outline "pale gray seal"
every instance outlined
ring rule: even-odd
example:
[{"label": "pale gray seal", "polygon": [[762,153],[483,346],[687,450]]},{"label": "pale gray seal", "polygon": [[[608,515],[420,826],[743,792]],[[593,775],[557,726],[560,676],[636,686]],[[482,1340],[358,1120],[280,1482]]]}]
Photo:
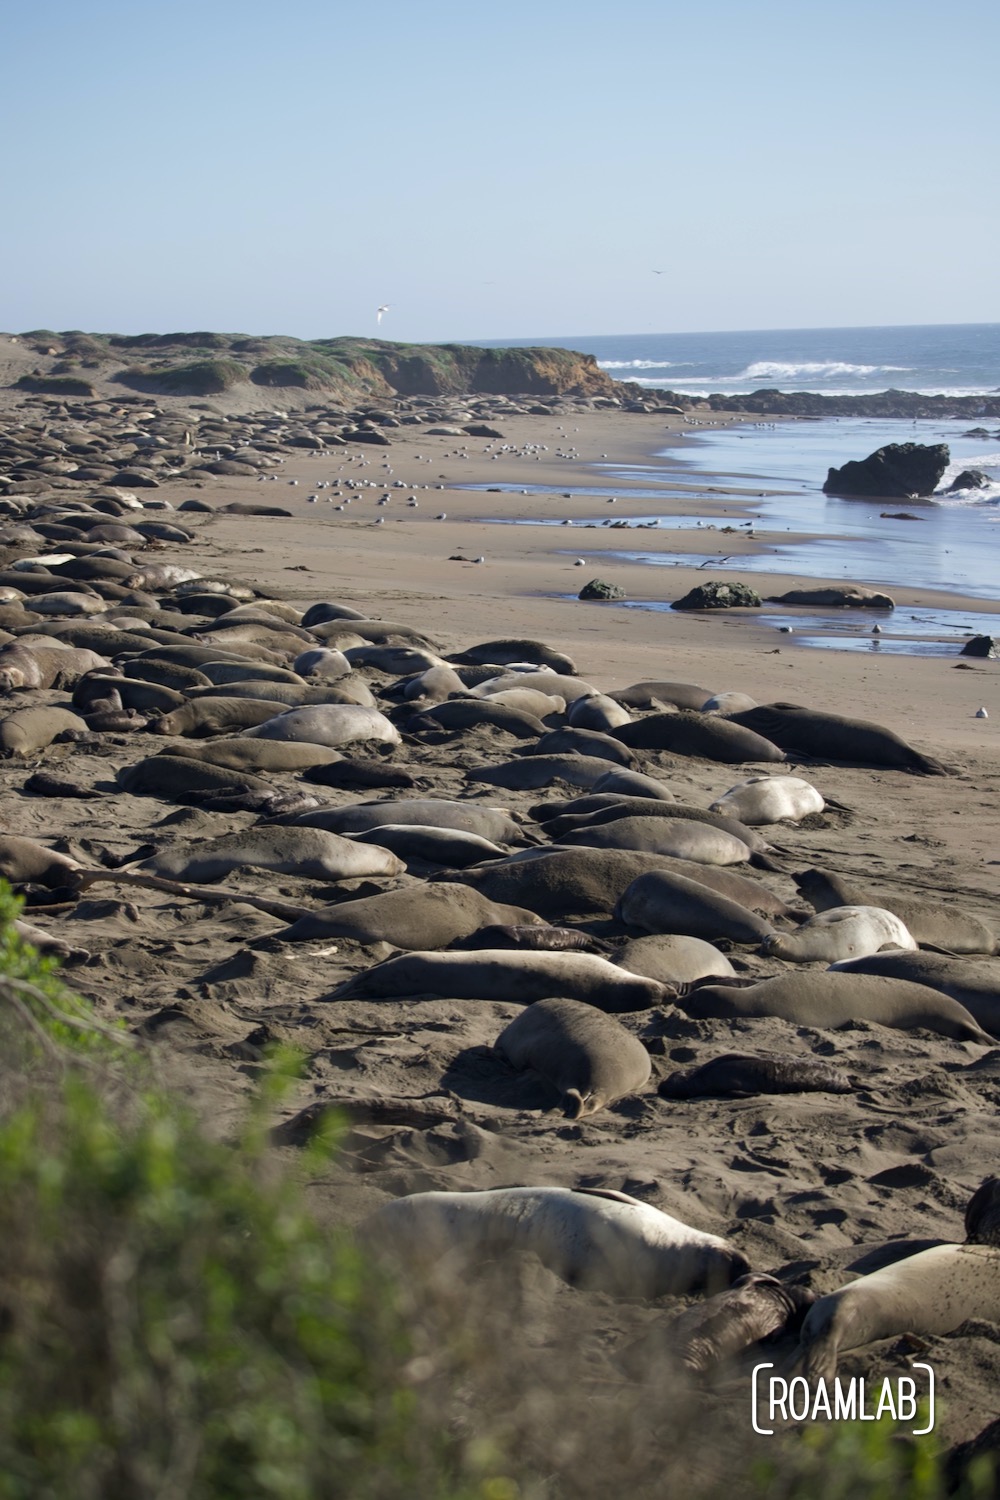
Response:
[{"label": "pale gray seal", "polygon": [[391,721],[375,709],[353,704],[322,704],[290,709],[257,726],[243,731],[246,736],[267,739],[305,741],[334,748],[351,743],[372,741],[391,744],[401,744],[401,736]]},{"label": "pale gray seal", "polygon": [[[723,831],[740,840],[753,853],[763,853],[770,847],[763,836],[731,815],[708,810],[688,803],[633,796],[593,793],[560,803],[543,803],[532,806],[528,811],[541,825],[549,837],[560,838],[564,835],[585,828],[594,828],[627,819],[680,819],[703,824]],[[553,807],[562,808],[560,812],[553,814]]]},{"label": "pale gray seal", "polygon": [[472,1264],[491,1251],[532,1250],[546,1266],[569,1284],[622,1297],[654,1298],[706,1289],[711,1292],[724,1288],[750,1268],[742,1253],[723,1239],[702,1232],[626,1194],[598,1190],[538,1187],[497,1189],[478,1192],[422,1193],[390,1201],[375,1212],[364,1225],[365,1238],[375,1246],[405,1247],[407,1256],[419,1252],[433,1259],[456,1250]]},{"label": "pale gray seal", "polygon": [[803,1324],[795,1364],[809,1381],[834,1380],[839,1352],[907,1333],[923,1337],[949,1334],[969,1319],[1000,1322],[1000,1251],[993,1245],[943,1243],[857,1279],[814,1303]]},{"label": "pale gray seal", "polygon": [[338,752],[327,747],[304,742],[260,740],[250,740],[237,736],[232,738],[219,738],[191,743],[185,742],[168,746],[160,754],[172,755],[237,770],[266,771],[297,771],[324,764],[338,757]]},{"label": "pale gray seal", "polygon": [[566,720],[571,727],[605,732],[609,732],[631,722],[631,716],[625,708],[613,699],[603,694],[596,693],[591,696],[577,698],[569,707]]},{"label": "pale gray seal", "polygon": [[727,832],[698,821],[681,818],[666,819],[639,817],[627,817],[602,824],[589,826],[560,834],[560,841],[564,846],[628,849],[661,854],[705,864],[731,865],[750,861],[752,851],[742,840]]},{"label": "pale gray seal", "polygon": [[609,735],[586,729],[561,728],[544,733],[534,747],[528,747],[526,753],[544,755],[573,753],[605,760],[629,768],[634,768],[637,764],[636,758],[629,749]]},{"label": "pale gray seal", "polygon": [[670,997],[671,991],[655,981],[631,975],[599,956],[572,952],[532,952],[484,949],[475,953],[417,951],[387,960],[353,976],[324,998],[333,1000],[367,997],[382,999],[411,995],[431,995],[444,998],[514,1001],[525,1004],[554,995],[585,1001],[609,1013],[648,1009]]},{"label": "pale gray seal", "polygon": [[241,867],[263,869],[300,877],[335,881],[367,876],[392,876],[403,872],[403,862],[390,852],[377,846],[363,845],[320,830],[269,825],[164,850],[136,865],[137,871],[180,881],[214,881]]},{"label": "pale gray seal", "polygon": [[14,885],[33,883],[54,887],[71,884],[73,875],[80,867],[76,860],[51,850],[31,839],[13,835],[0,835],[0,876]]},{"label": "pale gray seal", "polygon": [[779,1094],[815,1091],[845,1093],[853,1091],[848,1074],[813,1056],[785,1054],[726,1053],[700,1065],[676,1071],[663,1079],[658,1088],[659,1095],[664,1098],[681,1099],[709,1096],[745,1097],[761,1094]]},{"label": "pale gray seal", "polygon": [[596,794],[612,794],[670,802],[675,800],[674,793],[665,782],[656,777],[624,769],[611,769],[603,774],[592,786],[592,791]]},{"label": "pale gray seal", "polygon": [[150,732],[170,736],[204,736],[225,735],[266,722],[283,712],[284,706],[278,701],[241,697],[223,697],[208,696],[188,701],[182,706],[164,714],[150,723]]},{"label": "pale gray seal", "polygon": [[892,767],[922,774],[944,775],[949,773],[940,762],[919,752],[892,731],[872,722],[806,708],[799,705],[777,702],[741,712],[726,721],[763,735],[783,750],[827,760]]},{"label": "pale gray seal", "polygon": [[810,783],[800,778],[780,775],[755,777],[733,787],[709,806],[711,811],[730,815],[751,826],[767,825],[782,821],[799,821],[808,815],[822,812],[825,806],[824,798]]},{"label": "pale gray seal", "polygon": [[540,919],[525,908],[494,903],[472,888],[458,884],[420,884],[341,902],[309,914],[273,936],[282,942],[296,942],[341,937],[367,944],[383,941],[402,949],[426,951],[442,948],[481,929],[485,924],[540,924]]},{"label": "pale gray seal", "polygon": [[961,909],[941,901],[885,894],[820,869],[811,868],[791,876],[796,886],[818,913],[838,906],[859,905],[879,906],[892,912],[902,920],[917,944],[943,948],[959,954],[995,954],[997,949],[996,934],[984,921]]},{"label": "pale gray seal", "polygon": [[898,979],[858,973],[844,974],[828,971],[802,971],[769,978],[744,989],[720,985],[702,986],[687,993],[677,1003],[693,1018],[779,1017],[802,1027],[833,1028],[855,1020],[906,1030],[921,1028],[960,1040],[993,1047],[995,1043],[963,1005],[928,986]]},{"label": "pale gray seal", "polygon": [[651,1067],[650,1056],[640,1040],[612,1017],[587,1004],[567,999],[545,998],[529,1006],[506,1027],[493,1046],[496,1053],[516,1069],[532,1068],[561,1093],[563,1112],[570,1120],[590,1115],[628,1094],[640,1091],[650,1079]]},{"label": "pale gray seal", "polygon": [[797,962],[825,962],[829,964],[875,953],[882,949],[915,950],[917,945],[903,922],[891,912],[882,908],[865,906],[842,906],[815,914],[791,933],[774,933],[764,940],[761,951],[767,955]]}]

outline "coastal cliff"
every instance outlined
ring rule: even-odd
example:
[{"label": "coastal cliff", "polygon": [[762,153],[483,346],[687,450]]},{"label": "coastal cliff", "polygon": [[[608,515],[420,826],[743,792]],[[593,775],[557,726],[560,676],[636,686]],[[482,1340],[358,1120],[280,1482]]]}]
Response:
[{"label": "coastal cliff", "polygon": [[283,336],[255,337],[204,332],[124,336],[36,330],[13,338],[30,360],[30,366],[12,382],[16,388],[50,394],[95,395],[120,387],[155,395],[214,397],[244,387],[270,388],[288,393],[310,391],[352,401],[361,396],[492,394],[532,396],[616,396],[623,389],[598,367],[595,357],[559,348],[484,348],[455,344],[439,345],[407,344],[347,337],[305,341]]}]

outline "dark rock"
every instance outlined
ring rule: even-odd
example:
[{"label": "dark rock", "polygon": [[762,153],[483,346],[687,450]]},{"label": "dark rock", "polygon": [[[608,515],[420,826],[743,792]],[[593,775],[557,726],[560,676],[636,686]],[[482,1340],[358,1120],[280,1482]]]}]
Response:
[{"label": "dark rock", "polygon": [[985,658],[996,658],[1000,653],[1000,641],[996,638],[986,635],[980,635],[972,638],[963,646],[960,655]]},{"label": "dark rock", "polygon": [[477,437],[492,438],[500,439],[504,436],[499,430],[486,424],[481,424],[476,423],[465,426],[464,430],[465,434]]},{"label": "dark rock", "polygon": [[961,472],[948,487],[948,493],[970,489],[980,489],[986,487],[990,484],[990,478],[985,472],[979,469],[970,469]]},{"label": "dark rock", "polygon": [[622,600],[627,597],[626,591],[619,585],[610,583],[600,579],[592,579],[581,590],[578,595],[578,600],[589,601],[611,601]]},{"label": "dark rock", "polygon": [[750,586],[737,582],[710,581],[697,586],[681,599],[672,603],[671,608],[677,610],[695,610],[746,607],[759,608],[762,603],[761,597]]},{"label": "dark rock", "polygon": [[950,458],[947,444],[929,445],[909,443],[885,445],[863,461],[850,461],[839,469],[831,468],[822,489],[824,493],[846,496],[911,498],[931,495],[945,472]]}]

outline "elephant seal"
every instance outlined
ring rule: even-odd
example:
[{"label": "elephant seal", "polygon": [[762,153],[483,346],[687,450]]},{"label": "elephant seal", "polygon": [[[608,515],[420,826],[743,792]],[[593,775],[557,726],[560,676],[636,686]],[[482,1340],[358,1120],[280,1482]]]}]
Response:
[{"label": "elephant seal", "polygon": [[0,721],[0,754],[8,756],[26,756],[45,748],[59,737],[88,733],[88,726],[84,720],[66,708],[54,707],[32,707],[15,710]]},{"label": "elephant seal", "polygon": [[814,1303],[804,1321],[795,1358],[795,1366],[809,1381],[834,1380],[840,1352],[906,1333],[924,1337],[948,1334],[970,1319],[1000,1322],[1000,1251],[993,1245],[943,1243],[857,1279]]},{"label": "elephant seal", "polygon": [[711,811],[730,815],[751,826],[765,825],[783,821],[797,822],[808,815],[822,812],[826,804],[820,793],[808,782],[800,778],[785,776],[752,778],[735,786],[710,805]]},{"label": "elephant seal", "polygon": [[462,696],[466,694],[466,687],[454,669],[446,664],[441,664],[426,669],[417,675],[404,678],[387,690],[387,696],[400,697],[409,702],[416,700],[424,704],[443,702],[451,696]]},{"label": "elephant seal", "polygon": [[485,701],[504,706],[531,715],[547,724],[550,719],[563,714],[566,708],[566,701],[562,696],[544,693],[536,689],[528,688],[512,688],[488,694]]},{"label": "elephant seal", "polygon": [[334,681],[346,675],[352,670],[351,665],[344,653],[338,650],[321,647],[316,647],[302,652],[292,663],[291,671],[302,678],[314,677],[326,681]]},{"label": "elephant seal", "polygon": [[603,958],[585,953],[483,950],[475,953],[416,951],[384,961],[349,979],[323,998],[333,1000],[369,997],[381,999],[402,996],[433,995],[439,998],[514,1001],[525,1004],[554,995],[581,1000],[609,1013],[648,1009],[670,997],[671,991],[657,982],[629,974]]},{"label": "elephant seal", "polygon": [[164,850],[136,865],[137,873],[151,874],[174,880],[199,882],[216,880],[243,866],[299,877],[334,881],[369,876],[393,876],[403,872],[404,865],[393,853],[375,846],[361,845],[317,829],[294,829],[270,825]]},{"label": "elephant seal", "polygon": [[615,1019],[587,1004],[568,999],[545,998],[528,1007],[507,1026],[493,1045],[496,1053],[516,1070],[533,1069],[561,1093],[564,1116],[572,1120],[591,1115],[626,1095],[640,1091],[648,1081],[651,1073],[650,1055],[640,1041]]},{"label": "elephant seal", "polygon": [[342,652],[353,669],[366,667],[387,673],[400,674],[410,672],[424,671],[434,667],[446,665],[435,652],[415,646],[396,646],[384,644],[366,644],[347,648]]},{"label": "elephant seal", "polygon": [[529,814],[538,820],[549,837],[556,837],[585,828],[593,828],[628,819],[665,819],[684,820],[712,827],[735,837],[754,853],[763,853],[770,847],[761,835],[732,816],[680,802],[665,802],[658,799],[607,794],[593,794],[561,804],[566,810],[553,817],[548,811],[549,804],[539,804],[529,809]]},{"label": "elephant seal", "polygon": [[485,725],[512,735],[520,739],[535,739],[546,732],[545,725],[536,716],[516,710],[487,698],[456,698],[428,707],[408,720],[405,726],[407,734],[436,729],[459,732]]},{"label": "elephant seal", "polygon": [[733,720],[689,711],[680,711],[675,713],[655,713],[616,730],[614,734],[624,745],[634,748],[658,750],[730,764],[749,762],[783,762],[787,759],[784,750],[768,739]]},{"label": "elephant seal", "polygon": [[[593,685],[579,678],[559,674],[547,669],[537,670],[512,670],[497,676],[489,676],[472,684],[470,690],[473,696],[493,696],[502,691],[529,689],[562,698],[567,706],[579,697],[590,696],[596,691]],[[469,673],[472,669],[462,668],[458,674],[466,684],[470,683]]]},{"label": "elephant seal", "polygon": [[402,799],[358,803],[347,807],[325,809],[306,815],[306,826],[322,827],[341,834],[357,834],[388,825],[412,825],[455,830],[477,835],[495,844],[524,841],[524,830],[505,809],[492,807],[476,802],[454,801],[442,798]]},{"label": "elephant seal", "polygon": [[758,706],[756,700],[743,693],[736,691],[725,691],[712,695],[701,707],[700,711],[704,713],[720,714],[725,717],[737,712],[749,709]]},{"label": "elephant seal", "polygon": [[629,849],[666,855],[699,863],[728,865],[748,862],[752,852],[746,844],[729,833],[702,823],[682,818],[669,819],[628,817],[603,824],[583,828],[561,834],[560,841],[565,846]]},{"label": "elephant seal", "polygon": [[785,1285],[769,1274],[750,1273],[737,1279],[729,1289],[687,1309],[670,1325],[665,1335],[667,1346],[686,1368],[697,1374],[704,1374],[731,1360],[755,1343],[798,1331],[807,1312],[816,1300],[816,1293],[805,1287]]},{"label": "elephant seal", "polygon": [[229,734],[264,723],[283,712],[284,705],[273,700],[207,696],[185,702],[183,706],[162,715],[150,724],[151,732],[162,735],[199,737]]},{"label": "elephant seal", "polygon": [[701,711],[706,701],[712,696],[710,690],[691,684],[657,680],[640,682],[624,689],[615,691],[608,695],[625,707],[642,710],[664,705],[670,705],[679,710]]},{"label": "elephant seal", "polygon": [[622,894],[615,908],[615,916],[625,925],[656,934],[671,932],[708,941],[725,938],[738,943],[759,943],[773,936],[774,928],[765,918],[708,886],[670,870],[652,870],[638,876]]},{"label": "elephant seal", "polygon": [[902,1030],[924,1028],[952,1038],[991,1047],[997,1045],[964,1006],[928,986],[882,976],[813,971],[783,974],[742,989],[721,985],[702,986],[685,994],[677,1002],[688,1015],[701,1019],[775,1016],[797,1025],[828,1029],[854,1021],[865,1021]]},{"label": "elephant seal", "polygon": [[888,896],[854,884],[838,875],[815,868],[811,868],[791,876],[797,888],[818,913],[840,906],[861,905],[878,906],[890,911],[901,919],[918,945],[928,945],[960,954],[995,954],[997,950],[996,934],[985,922],[959,908],[940,902],[901,896]]},{"label": "elephant seal", "polygon": [[95,652],[76,648],[48,647],[37,643],[31,644],[18,642],[5,646],[0,652],[0,695],[24,689],[39,688],[72,689],[86,673],[110,666],[107,659]]},{"label": "elephant seal", "polygon": [[886,766],[919,774],[944,775],[950,774],[940,762],[919,752],[892,731],[872,722],[806,708],[799,705],[777,702],[737,713],[727,721],[762,735],[784,750],[817,758],[854,764]]},{"label": "elephant seal", "polygon": [[483,926],[466,937],[453,941],[449,946],[463,951],[494,950],[568,951],[588,952],[608,956],[610,945],[579,930],[546,924],[536,917],[534,926],[517,923]]},{"label": "elephant seal", "polygon": [[259,777],[247,772],[238,772],[176,756],[155,755],[123,768],[117,774],[117,781],[122,790],[133,795],[147,795],[173,801],[192,792],[256,791],[272,793],[274,788]]},{"label": "elephant seal", "polygon": [[403,767],[394,765],[387,761],[360,757],[342,757],[312,768],[303,774],[303,780],[313,784],[343,789],[369,788],[411,788],[417,785],[417,779]]},{"label": "elephant seal", "polygon": [[372,741],[391,744],[401,744],[401,736],[393,724],[376,709],[358,705],[338,704],[325,704],[289,709],[260,725],[243,731],[244,736],[269,739],[303,741],[335,748],[351,743]]},{"label": "elephant seal", "polygon": [[549,785],[556,780],[583,787],[591,787],[606,773],[609,762],[592,755],[560,754],[531,755],[511,762],[471,767],[465,774],[467,780],[501,787],[507,789],[538,789]]},{"label": "elephant seal", "polygon": [[592,787],[594,794],[611,794],[671,802],[675,800],[674,794],[665,782],[655,777],[634,771],[612,769],[604,773]]},{"label": "elephant seal", "polygon": [[771,1054],[729,1053],[714,1058],[699,1066],[678,1070],[659,1083],[658,1092],[661,1097],[675,1099],[702,1097],[747,1097],[762,1094],[780,1094],[817,1091],[839,1093],[852,1092],[852,1084],[846,1073],[819,1059],[809,1056]]},{"label": "elephant seal", "polygon": [[830,964],[875,953],[884,948],[916,951],[917,945],[903,922],[891,912],[882,908],[865,906],[843,906],[818,913],[799,926],[793,933],[775,933],[764,940],[761,951],[767,955],[797,962],[825,962]]},{"label": "elephant seal", "polygon": [[681,986],[706,977],[734,977],[736,972],[728,958],[709,942],[687,934],[659,934],[628,940],[615,959],[627,970],[672,986]]},{"label": "elephant seal", "polygon": [[54,888],[72,884],[72,876],[80,867],[77,861],[51,850],[28,838],[11,835],[0,835],[0,877],[15,885],[35,883]]},{"label": "elephant seal", "polygon": [[508,851],[479,835],[456,829],[417,824],[389,824],[347,835],[358,841],[378,844],[390,849],[405,861],[413,860],[459,868],[477,864],[489,859],[505,857]]},{"label": "elephant seal", "polygon": [[236,770],[267,771],[295,771],[309,768],[317,764],[324,764],[338,755],[336,751],[306,742],[257,740],[248,740],[238,736],[231,738],[217,738],[195,743],[184,742],[166,747],[160,754],[177,756]]},{"label": "elephant seal", "polygon": [[1000,1036],[1000,963],[981,960],[952,958],[927,952],[888,951],[831,965],[834,973],[887,976],[927,986],[956,1001],[970,1012],[985,1030]]},{"label": "elephant seal", "polygon": [[987,1176],[976,1191],[967,1206],[965,1217],[966,1243],[987,1244],[1000,1248],[1000,1177]]},{"label": "elephant seal", "polygon": [[570,727],[609,733],[618,728],[631,722],[631,716],[625,708],[613,699],[603,694],[597,693],[578,698],[570,705],[567,714],[567,721]]},{"label": "elephant seal", "polygon": [[402,949],[426,951],[443,948],[482,929],[487,924],[541,925],[540,919],[524,908],[494,903],[468,886],[421,884],[341,902],[309,914],[273,936],[282,943],[341,937],[367,944],[383,941]]},{"label": "elephant seal", "polygon": [[460,663],[508,665],[512,663],[527,663],[546,668],[558,675],[575,675],[575,665],[569,657],[536,640],[503,638],[476,644],[452,656],[451,661]]},{"label": "elephant seal", "polygon": [[126,710],[135,710],[161,716],[183,706],[187,700],[176,690],[154,683],[150,683],[125,676],[111,675],[121,669],[107,669],[84,676],[77,684],[72,695],[72,707],[85,712],[89,702],[95,697],[108,696],[102,689],[114,688]]},{"label": "elephant seal", "polygon": [[552,1187],[521,1188],[467,1192],[419,1193],[385,1203],[364,1224],[365,1237],[375,1246],[394,1246],[435,1258],[459,1250],[471,1265],[491,1251],[522,1250],[533,1251],[547,1268],[571,1285],[620,1297],[640,1297],[648,1300],[705,1289],[714,1293],[750,1269],[742,1253],[719,1237],[702,1232],[626,1194],[609,1191]]},{"label": "elephant seal", "polygon": [[605,760],[632,769],[637,765],[636,758],[629,749],[609,735],[586,729],[560,728],[543,734],[534,747],[529,747],[525,753],[544,755],[573,753]]}]

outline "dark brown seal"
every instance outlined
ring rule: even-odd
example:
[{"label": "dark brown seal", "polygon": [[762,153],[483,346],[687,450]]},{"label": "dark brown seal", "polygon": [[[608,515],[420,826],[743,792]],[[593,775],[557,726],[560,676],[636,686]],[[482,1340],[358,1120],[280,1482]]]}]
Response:
[{"label": "dark brown seal", "polygon": [[658,1093],[663,1098],[680,1099],[704,1096],[726,1096],[745,1097],[760,1094],[776,1094],[815,1091],[846,1093],[852,1091],[852,1084],[845,1073],[829,1064],[812,1057],[775,1054],[728,1053],[712,1059],[702,1065],[675,1071],[659,1084]]},{"label": "dark brown seal", "polygon": [[917,751],[893,731],[872,722],[810,709],[799,705],[778,702],[742,711],[731,716],[730,722],[765,736],[784,750],[812,756],[825,761],[834,760],[854,764],[886,766],[925,775],[946,775],[950,773],[940,762]]},{"label": "dark brown seal", "polygon": [[484,926],[450,944],[451,948],[468,950],[491,949],[506,949],[565,951],[577,951],[608,955],[610,945],[574,929],[544,924],[540,925],[500,925]]},{"label": "dark brown seal", "polygon": [[676,1354],[687,1368],[698,1373],[704,1373],[733,1358],[755,1343],[798,1331],[809,1308],[816,1299],[816,1293],[804,1287],[784,1285],[771,1275],[751,1273],[738,1278],[730,1289],[691,1307],[679,1316],[669,1330]]}]

